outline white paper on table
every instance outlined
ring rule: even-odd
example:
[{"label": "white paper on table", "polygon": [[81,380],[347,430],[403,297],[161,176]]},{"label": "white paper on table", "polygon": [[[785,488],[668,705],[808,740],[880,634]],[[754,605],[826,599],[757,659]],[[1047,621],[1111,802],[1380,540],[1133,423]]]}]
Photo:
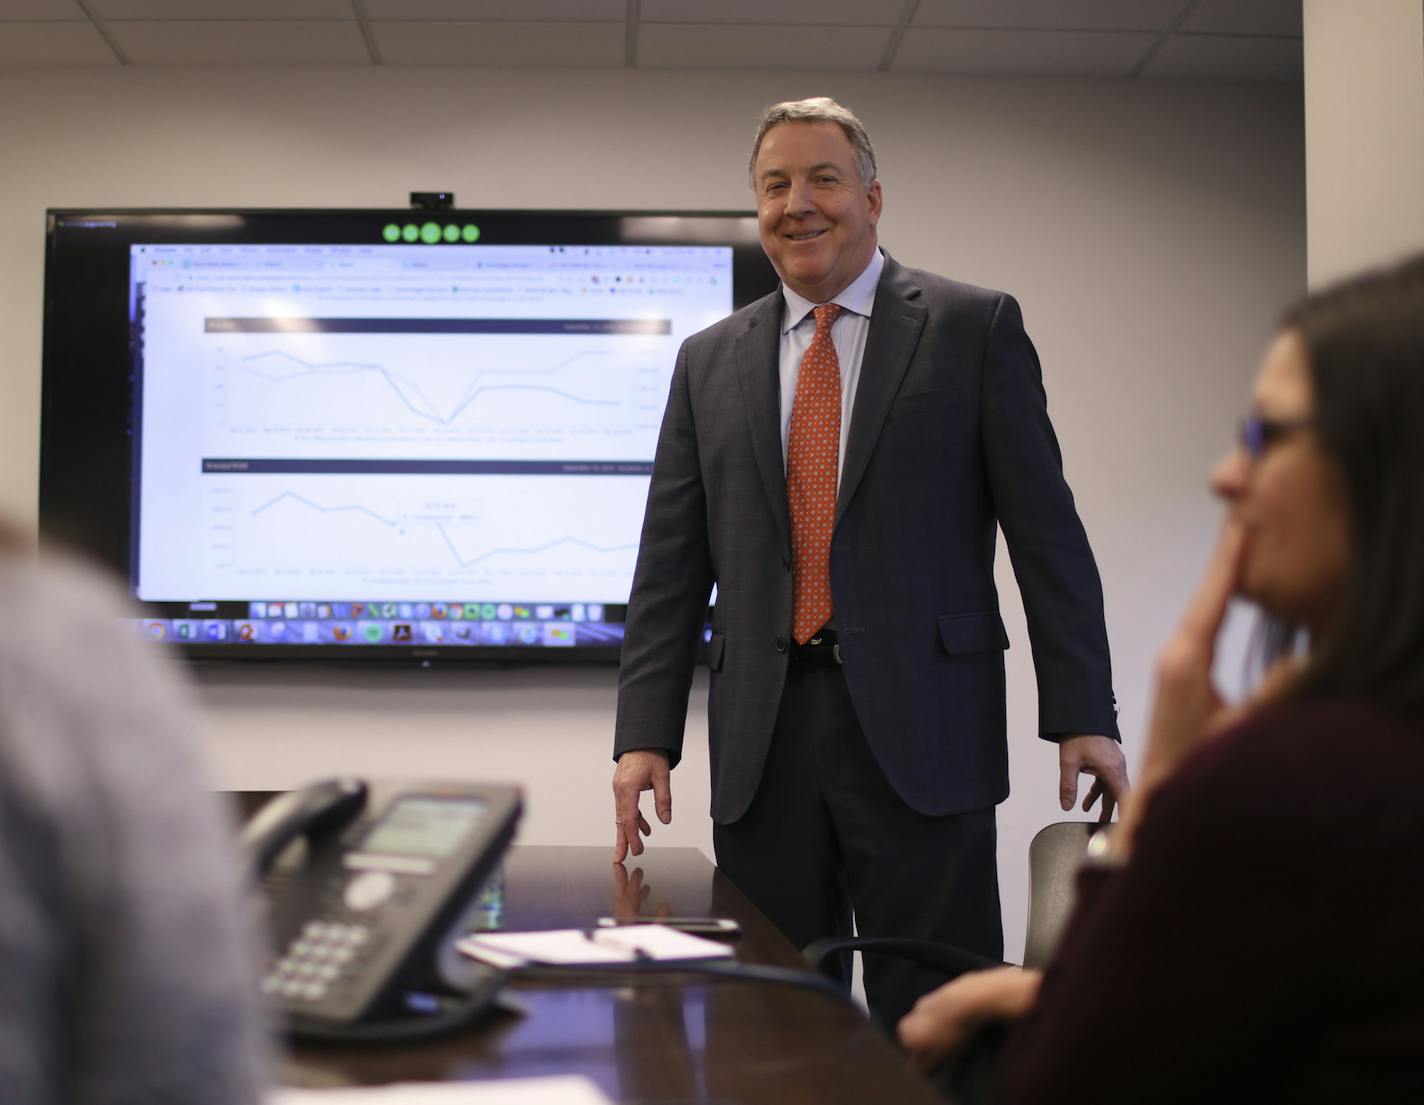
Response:
[{"label": "white paper on table", "polygon": [[637,924],[584,931],[573,929],[515,933],[477,933],[462,938],[455,946],[465,955],[499,967],[510,969],[529,964],[570,966],[648,961],[681,961],[728,958],[734,953],[727,945],[656,924]]},{"label": "white paper on table", "polygon": [[445,1083],[402,1083],[383,1086],[311,1090],[283,1088],[268,1094],[264,1105],[614,1105],[595,1083],[580,1075]]}]

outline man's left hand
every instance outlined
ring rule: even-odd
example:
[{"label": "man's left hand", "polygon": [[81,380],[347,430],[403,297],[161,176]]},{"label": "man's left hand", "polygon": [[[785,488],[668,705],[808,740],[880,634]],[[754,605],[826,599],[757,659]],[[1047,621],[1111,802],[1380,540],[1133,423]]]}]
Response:
[{"label": "man's left hand", "polygon": [[1060,805],[1064,811],[1071,811],[1077,798],[1080,773],[1095,777],[1082,803],[1082,809],[1087,812],[1100,798],[1102,803],[1099,820],[1102,824],[1111,820],[1115,806],[1126,798],[1129,787],[1124,755],[1120,744],[1111,738],[1100,735],[1072,735],[1059,740],[1060,782]]}]

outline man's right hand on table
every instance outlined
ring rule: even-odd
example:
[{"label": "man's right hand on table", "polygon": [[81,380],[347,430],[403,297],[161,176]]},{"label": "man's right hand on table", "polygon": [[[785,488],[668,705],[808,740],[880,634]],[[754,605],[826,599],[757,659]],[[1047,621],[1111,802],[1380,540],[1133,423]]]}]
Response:
[{"label": "man's right hand on table", "polygon": [[672,817],[669,762],[667,752],[651,749],[636,749],[623,753],[618,759],[612,783],[614,795],[616,831],[614,862],[621,863],[630,851],[635,857],[643,852],[642,836],[651,834],[651,826],[639,810],[639,798],[642,791],[653,790],[656,815],[662,824],[670,824]]}]

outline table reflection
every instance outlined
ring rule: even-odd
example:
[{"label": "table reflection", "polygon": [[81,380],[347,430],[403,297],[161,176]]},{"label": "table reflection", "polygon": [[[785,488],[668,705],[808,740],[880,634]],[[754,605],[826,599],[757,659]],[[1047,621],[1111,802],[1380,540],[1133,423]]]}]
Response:
[{"label": "table reflection", "polygon": [[664,919],[673,915],[671,902],[664,897],[659,899],[650,914],[643,913],[643,907],[652,896],[653,889],[641,866],[635,867],[630,874],[624,864],[614,863],[613,868],[613,896],[610,914],[619,924],[633,923],[640,918]]}]

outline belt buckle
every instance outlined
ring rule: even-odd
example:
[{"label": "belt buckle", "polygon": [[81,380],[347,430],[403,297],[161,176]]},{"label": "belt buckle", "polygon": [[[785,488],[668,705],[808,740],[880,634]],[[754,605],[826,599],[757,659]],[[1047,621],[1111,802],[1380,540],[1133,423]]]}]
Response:
[{"label": "belt buckle", "polygon": [[831,642],[827,640],[828,634],[810,637],[802,648],[803,662],[809,662],[814,666],[838,666],[842,664],[839,641]]}]

